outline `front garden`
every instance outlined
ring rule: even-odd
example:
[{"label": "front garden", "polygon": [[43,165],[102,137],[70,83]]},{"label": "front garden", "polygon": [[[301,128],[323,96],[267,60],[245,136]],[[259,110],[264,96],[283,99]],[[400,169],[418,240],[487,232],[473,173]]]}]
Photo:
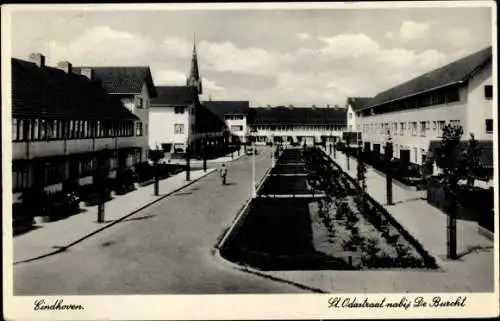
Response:
[{"label": "front garden", "polygon": [[[437,268],[436,262],[410,234],[381,206],[364,192],[363,174],[355,181],[346,174],[318,148],[308,148],[301,151],[307,176],[292,176],[295,180],[299,177],[307,181],[307,185],[312,186],[323,191],[327,196],[299,198],[257,198],[253,200],[242,220],[221,250],[221,254],[230,260],[265,270],[308,270],[312,269],[353,270],[402,268]],[[284,179],[289,176],[269,176],[264,184],[262,192],[283,194],[291,188],[292,184]],[[285,150],[281,157],[293,162],[297,160],[297,150]]]}]

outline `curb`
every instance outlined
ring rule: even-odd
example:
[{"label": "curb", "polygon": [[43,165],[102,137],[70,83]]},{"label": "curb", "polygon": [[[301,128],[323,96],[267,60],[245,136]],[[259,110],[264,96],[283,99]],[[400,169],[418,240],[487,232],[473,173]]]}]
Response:
[{"label": "curb", "polygon": [[203,178],[204,178],[216,171],[215,169],[211,169],[198,178],[190,181],[186,184],[160,197],[125,215],[120,218],[113,221],[108,224],[103,226],[84,236],[64,246],[62,246],[56,250],[36,257],[15,262],[13,262],[13,265],[30,262],[44,258],[63,252],[77,244],[94,235],[106,229],[111,227],[116,224],[137,213],[156,203],[173,194],[189,186]]},{"label": "curb", "polygon": [[[307,290],[316,293],[329,293],[320,289],[282,278],[270,275],[264,272],[250,267],[237,264],[226,259],[220,254],[220,250],[224,245],[228,239],[240,225],[240,223],[248,213],[247,210],[254,199],[255,198],[249,198],[240,209],[230,228],[226,230],[222,238],[215,244],[212,252],[214,257],[220,262],[234,269],[264,278],[294,286],[304,290]],[[257,194],[262,187],[265,180],[270,174],[272,167],[265,172],[256,189]]]},{"label": "curb", "polygon": [[321,293],[323,294],[330,293],[321,289],[302,284],[297,282],[274,276],[264,272],[245,266],[239,265],[228,260],[227,260],[221,256],[219,251],[214,252],[214,257],[222,264],[226,265],[234,269],[261,277],[267,279],[278,282],[294,286],[301,289],[310,291],[316,293]]},{"label": "curb", "polygon": [[[246,215],[246,211],[254,199],[254,198],[250,197],[243,205],[237,213],[238,213],[232,223],[230,227],[227,229],[222,238],[215,244],[214,249],[218,252],[224,245],[224,244],[239,224],[239,223]],[[262,178],[258,183],[256,187],[256,191],[257,195],[259,190],[261,189],[265,180],[269,175],[272,169],[273,168],[269,168],[264,174]]]}]

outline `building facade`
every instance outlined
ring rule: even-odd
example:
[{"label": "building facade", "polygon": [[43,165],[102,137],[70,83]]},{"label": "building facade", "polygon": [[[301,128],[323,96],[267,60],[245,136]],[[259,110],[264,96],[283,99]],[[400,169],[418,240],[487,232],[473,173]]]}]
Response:
[{"label": "building facade", "polygon": [[70,62],[60,62],[57,68],[46,66],[44,56],[40,54],[32,54],[29,61],[12,58],[12,178],[13,200],[17,200],[23,191],[29,188],[36,188],[48,191],[62,190],[64,181],[73,181],[83,185],[92,183],[92,177],[96,164],[96,158],[104,149],[111,152],[109,163],[112,174],[119,168],[129,168],[141,160],[142,138],[136,134],[135,128],[140,119],[125,108],[120,100],[113,96],[107,94],[98,81],[92,81],[79,73],[75,73]]},{"label": "building facade", "polygon": [[432,142],[440,139],[445,124],[461,125],[465,133],[462,139],[467,140],[472,132],[479,141],[488,141],[492,144],[493,135],[492,74],[492,52],[490,47],[442,67],[422,75],[378,94],[369,102],[357,110],[356,125],[361,128],[365,150],[379,151],[383,153],[383,147],[389,135],[393,141],[394,157],[421,165],[428,156],[429,147]]},{"label": "building facade", "polygon": [[240,142],[245,143],[247,142],[247,138],[249,134],[248,125],[249,102],[247,101],[204,101],[202,105],[225,122],[227,128],[231,134],[237,136]]},{"label": "building facade", "polygon": [[281,107],[255,108],[250,108],[249,115],[249,128],[250,136],[255,140],[256,144],[278,143],[291,144],[302,144],[311,145],[315,143],[333,142],[340,140],[342,133],[346,127],[346,112],[345,108],[327,108],[305,107]]},{"label": "building facade", "polygon": [[149,145],[151,149],[160,148],[169,153],[174,151],[185,152],[188,145],[189,139],[196,131],[195,127],[196,111],[199,104],[196,88],[187,86],[157,86],[158,97],[151,101],[150,118],[150,122]]},{"label": "building facade", "polygon": [[126,108],[139,118],[139,122],[137,122],[134,132],[141,142],[140,146],[141,150],[141,161],[144,162],[148,160],[150,116],[149,113],[151,99],[157,98],[157,92],[151,74],[150,68],[146,66],[141,66],[127,67],[124,66],[120,67],[79,67],[75,69],[78,72],[92,80],[99,81],[108,94],[112,95],[120,99]]}]

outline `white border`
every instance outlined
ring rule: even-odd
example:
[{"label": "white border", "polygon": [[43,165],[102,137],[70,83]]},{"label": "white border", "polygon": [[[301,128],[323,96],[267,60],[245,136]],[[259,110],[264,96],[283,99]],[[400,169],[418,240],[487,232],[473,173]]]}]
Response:
[{"label": "white border", "polygon": [[[101,319],[251,319],[350,318],[392,318],[415,317],[419,318],[486,317],[499,316],[499,273],[498,269],[499,255],[498,250],[499,232],[494,234],[495,248],[494,258],[495,266],[495,292],[491,294],[456,294],[450,293],[442,294],[443,298],[467,295],[467,304],[465,308],[418,309],[414,308],[393,310],[385,309],[328,309],[328,299],[337,295],[333,294],[251,295],[160,295],[121,296],[74,296],[42,297],[49,302],[56,299],[64,299],[66,303],[75,303],[84,305],[86,309],[81,312],[75,311],[37,312],[33,311],[34,297],[13,296],[12,277],[12,249],[11,212],[12,193],[3,193],[3,215],[4,295],[5,319],[53,320],[70,319],[78,320]],[[11,66],[10,62],[11,14],[18,11],[57,11],[61,10],[100,11],[201,10],[231,10],[254,9],[264,10],[281,9],[370,9],[417,8],[492,7],[493,85],[497,90],[497,60],[496,3],[492,1],[441,1],[426,2],[417,2],[319,3],[242,3],[210,4],[206,3],[190,4],[107,4],[69,5],[65,4],[37,5],[6,5],[2,7],[2,118],[5,126],[2,126],[2,149],[3,191],[11,191],[11,140],[10,125],[11,121],[10,108],[11,104],[10,81]],[[342,293],[342,297],[356,297],[361,300],[368,296],[371,300],[376,300],[384,296],[388,299],[398,300],[405,296],[410,300],[418,296],[422,296],[429,300],[440,294],[350,294]],[[494,162],[498,165],[498,136],[494,135]],[[495,165],[494,178],[498,189],[499,170]],[[495,213],[498,214],[499,200],[495,192]],[[497,95],[495,90],[493,106],[497,106]],[[499,112],[494,107],[493,114],[496,120]],[[495,226],[498,226],[499,215],[495,215]],[[498,133],[498,125],[495,121],[495,133]]]}]

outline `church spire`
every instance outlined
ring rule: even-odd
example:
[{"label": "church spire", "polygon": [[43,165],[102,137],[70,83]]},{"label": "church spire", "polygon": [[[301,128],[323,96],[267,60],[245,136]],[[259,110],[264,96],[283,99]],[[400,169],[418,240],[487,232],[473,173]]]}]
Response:
[{"label": "church spire", "polygon": [[187,86],[197,87],[198,94],[202,94],[202,85],[199,73],[197,54],[196,45],[196,39],[194,39],[191,66],[190,72],[189,76],[187,80]]}]

